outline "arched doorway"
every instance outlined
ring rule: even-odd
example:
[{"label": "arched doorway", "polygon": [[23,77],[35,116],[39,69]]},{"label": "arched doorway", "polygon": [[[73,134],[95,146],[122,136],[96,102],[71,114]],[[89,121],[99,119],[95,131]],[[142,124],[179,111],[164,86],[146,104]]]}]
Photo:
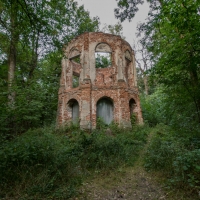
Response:
[{"label": "arched doorway", "polygon": [[77,100],[73,99],[72,99],[68,102],[69,108],[70,106],[71,116],[72,121],[74,124],[78,124],[79,120],[79,105]]},{"label": "arched doorway", "polygon": [[136,113],[137,115],[136,111],[137,105],[134,99],[130,99],[129,103],[130,115],[130,119],[132,120],[134,116],[135,123],[137,121],[137,117]]},{"label": "arched doorway", "polygon": [[106,124],[110,124],[113,120],[113,103],[111,99],[110,98],[104,97],[105,98],[101,98],[97,103],[97,118],[101,118],[104,122]]}]

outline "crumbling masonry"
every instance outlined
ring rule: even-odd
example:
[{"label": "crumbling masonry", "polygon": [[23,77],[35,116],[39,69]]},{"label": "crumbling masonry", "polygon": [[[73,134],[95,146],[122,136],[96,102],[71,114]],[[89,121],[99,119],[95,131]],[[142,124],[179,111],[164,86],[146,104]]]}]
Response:
[{"label": "crumbling masonry", "polygon": [[[64,50],[64,57],[62,61],[62,71],[60,81],[57,121],[59,125],[67,123],[71,121],[75,123],[79,123],[81,128],[86,129],[94,129],[96,126],[97,118],[100,117],[104,122],[108,124],[112,121],[116,122],[123,127],[131,127],[131,115],[135,113],[138,123],[142,123],[143,121],[138,93],[134,52],[129,44],[119,36],[98,32],[91,32],[89,33],[85,33],[72,40]],[[97,68],[95,54],[98,52],[110,53],[111,64],[105,68]]]}]

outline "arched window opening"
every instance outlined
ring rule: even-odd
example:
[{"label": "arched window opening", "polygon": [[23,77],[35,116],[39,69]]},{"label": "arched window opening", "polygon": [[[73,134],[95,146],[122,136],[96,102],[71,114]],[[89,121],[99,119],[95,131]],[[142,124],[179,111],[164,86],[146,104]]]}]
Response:
[{"label": "arched window opening", "polygon": [[131,99],[129,102],[130,116],[130,118],[131,120],[134,116],[136,122],[137,119],[135,118],[137,117],[136,114],[136,109],[137,105],[134,99]]},{"label": "arched window opening", "polygon": [[106,44],[104,43],[102,43],[98,45],[97,46],[95,50],[95,64],[96,68],[106,68],[111,66],[112,64],[111,52],[112,52],[110,47]]},{"label": "arched window opening", "polygon": [[101,98],[97,103],[97,118],[101,118],[102,119],[104,123],[109,125],[113,120],[113,101],[112,103],[111,99],[104,97],[105,98]]},{"label": "arched window opening", "polygon": [[71,113],[71,117],[72,121],[74,124],[78,124],[79,120],[79,105],[77,100],[73,99],[71,99],[68,103],[69,108],[70,106]]}]

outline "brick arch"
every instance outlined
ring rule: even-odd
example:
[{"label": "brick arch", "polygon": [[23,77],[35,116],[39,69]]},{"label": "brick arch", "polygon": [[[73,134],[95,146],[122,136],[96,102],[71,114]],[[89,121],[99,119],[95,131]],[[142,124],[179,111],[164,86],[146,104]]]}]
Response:
[{"label": "brick arch", "polygon": [[79,108],[79,113],[80,111],[81,101],[78,97],[77,95],[70,95],[72,96],[68,96],[70,97],[66,99],[65,104],[65,112],[64,110],[65,114],[65,121],[71,120],[72,115],[71,111],[71,107],[69,103],[69,102],[74,100],[78,102]]},{"label": "brick arch", "polygon": [[106,98],[104,99],[109,99],[113,104],[114,106],[114,100],[111,98],[107,96],[104,96],[100,97],[96,102],[96,106],[99,100],[100,102],[100,100]]},{"label": "brick arch", "polygon": [[70,97],[66,99],[66,105],[64,106],[67,106],[69,101],[74,99],[75,100],[78,102],[79,106],[80,106],[81,101],[79,97],[76,95],[71,95]]},{"label": "brick arch", "polygon": [[67,102],[67,106],[70,102],[71,101],[75,101],[79,102],[77,103],[80,104],[79,101],[77,101],[78,100],[74,98],[70,98]]},{"label": "brick arch", "polygon": [[110,95],[106,94],[106,91],[102,92],[104,93],[98,94],[96,95],[94,99],[94,105],[96,105],[99,100],[103,98],[107,98],[111,100],[113,103],[114,104],[115,103],[114,99],[115,98],[111,96],[113,95]]},{"label": "brick arch", "polygon": [[69,47],[71,48],[67,51],[70,53],[74,50],[80,51],[78,52],[81,53],[82,51],[81,47],[80,47],[76,45],[72,45],[72,47]]},{"label": "brick arch", "polygon": [[134,98],[130,98],[129,101],[129,105],[131,101],[132,102],[136,102],[135,103],[137,106],[137,102]]},{"label": "brick arch", "polygon": [[137,104],[137,100],[138,100],[136,96],[132,95],[130,96],[129,96],[128,100],[129,102],[132,98]]},{"label": "brick arch", "polygon": [[[101,49],[102,48],[105,48],[104,52],[103,50],[101,51],[97,51],[99,52],[103,52],[112,53],[112,49],[108,43],[106,42],[101,42],[97,43],[97,45],[95,47],[95,53],[98,49],[98,46],[102,45]],[[102,46],[105,45],[105,47]],[[107,49],[106,50],[106,48],[107,48]]]}]

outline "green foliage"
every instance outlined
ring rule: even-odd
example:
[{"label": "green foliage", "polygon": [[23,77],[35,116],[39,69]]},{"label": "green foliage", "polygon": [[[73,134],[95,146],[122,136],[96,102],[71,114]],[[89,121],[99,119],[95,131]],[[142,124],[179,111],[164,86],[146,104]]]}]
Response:
[{"label": "green foliage", "polygon": [[[139,43],[148,50],[149,55],[151,55],[151,61],[154,65],[150,71],[152,82],[164,86],[163,94],[167,97],[167,101],[166,105],[170,106],[169,113],[171,113],[175,116],[173,124],[181,123],[182,126],[181,120],[189,119],[186,123],[196,121],[196,123],[200,123],[200,94],[199,90],[200,84],[199,80],[200,74],[199,61],[200,63],[199,47],[200,41],[199,37],[200,21],[199,11],[200,1],[192,1],[170,0],[156,1],[148,0],[150,3],[150,10],[148,14],[149,17],[147,22],[138,26],[138,36],[143,36]],[[130,0],[131,1],[123,0],[117,0],[118,4],[118,8],[115,11],[116,16],[122,20],[133,18],[138,9],[137,6],[142,3],[142,1]],[[165,116],[166,120],[170,121],[168,116]],[[184,117],[178,117],[183,114],[181,113],[184,112]],[[169,104],[170,97],[172,103]]]},{"label": "green foliage", "polygon": [[[145,123],[148,123],[151,127],[156,125],[159,123],[166,123],[165,117],[166,115],[165,111],[164,106],[166,102],[165,101],[166,95],[162,92],[162,88],[158,88],[153,94],[146,96],[142,95],[140,96],[142,112],[143,113],[143,117],[145,121]],[[170,110],[166,111],[169,112],[170,112]]]},{"label": "green foliage", "polygon": [[121,23],[119,21],[117,24],[113,25],[109,25],[105,24],[102,30],[102,32],[108,33],[107,32],[111,34],[121,36],[122,39],[126,39],[125,38],[123,35],[123,27]]},{"label": "green foliage", "polygon": [[136,126],[137,122],[137,117],[135,113],[134,112],[131,116],[131,122],[132,128]]},{"label": "green foliage", "polygon": [[41,64],[35,71],[33,78],[29,80],[23,79],[23,76],[20,72],[16,78],[16,81],[13,85],[12,89],[15,94],[15,104],[11,107],[8,105],[7,100],[8,92],[2,91],[0,101],[1,103],[0,108],[1,109],[0,116],[0,124],[1,122],[0,132],[5,135],[14,135],[22,133],[26,131],[30,128],[34,128],[49,124],[56,120],[57,100],[57,93],[59,85],[59,76],[58,76],[60,69],[54,58],[53,57],[53,53],[51,56],[49,55],[48,61],[51,61],[51,66],[45,59]]},{"label": "green foliage", "polygon": [[[83,6],[79,7],[77,3],[73,1],[61,1],[57,2],[52,0],[48,1],[37,1],[27,2],[22,0],[16,1],[10,1],[0,0],[0,11],[1,15],[0,26],[0,110],[0,133],[4,135],[4,138],[12,137],[11,135],[19,134],[26,131],[31,128],[35,128],[52,123],[56,118],[57,105],[60,71],[61,69],[60,62],[62,58],[62,49],[63,45],[69,42],[74,37],[87,31],[97,31],[99,24],[99,18],[90,18],[89,12],[85,11]],[[9,65],[10,61],[14,63],[13,70],[14,71],[12,82],[12,88],[10,84],[8,92],[8,82],[7,75],[11,73]],[[11,93],[14,100],[12,107],[8,103],[8,97]],[[11,60],[11,54],[14,55]]]},{"label": "green foliage", "polygon": [[194,130],[198,129],[199,125],[196,119],[197,114],[195,105],[191,101],[190,96],[189,98],[186,94],[182,96],[184,94],[182,90],[180,92],[179,88],[175,87],[171,88],[172,87],[165,87],[163,84],[155,89],[155,92],[152,94],[147,96],[141,95],[140,100],[141,100],[141,104],[143,115],[144,121],[150,125],[150,126],[154,126],[159,123],[163,123],[172,126],[177,129],[188,131],[189,133]]},{"label": "green foliage", "polygon": [[102,118],[98,117],[96,123],[96,129],[100,130],[99,129],[101,130],[102,128],[103,130],[109,125],[106,125]]},{"label": "green foliage", "polygon": [[138,10],[138,4],[143,4],[143,0],[116,0],[117,2],[118,8],[115,9],[115,16],[121,20],[122,22],[127,19],[130,20],[133,18]]},{"label": "green foliage", "polygon": [[150,144],[148,148],[145,160],[145,167],[150,170],[157,170],[161,171],[168,177],[169,183],[175,185],[173,186],[178,186],[192,189],[197,191],[200,187],[200,164],[199,166],[200,160],[200,144],[199,129],[192,133],[188,134],[188,132],[183,130],[180,133],[180,130],[174,130],[167,126],[161,124],[156,127]]},{"label": "green foliage", "polygon": [[79,64],[81,64],[80,57],[81,56],[77,56],[77,57],[70,59],[73,61]]},{"label": "green foliage", "polygon": [[97,53],[96,60],[96,68],[106,68],[111,66],[112,64],[111,59],[111,55],[110,54],[108,55],[104,55],[105,53],[102,54],[102,55],[99,53]]},{"label": "green foliage", "polygon": [[[37,196],[45,196],[52,192],[54,197],[59,193],[66,197],[66,198],[70,197],[74,191],[70,189],[75,185],[80,183],[80,179],[78,175],[78,169],[76,165],[77,159],[72,155],[70,155],[70,148],[67,144],[66,136],[59,136],[59,137],[52,133],[52,131],[47,129],[36,129],[36,130],[28,132],[22,136],[6,144],[1,148],[0,153],[0,158],[1,162],[0,167],[1,186],[2,190],[0,195],[2,196],[6,195],[7,191],[11,196],[14,191],[11,189],[15,186],[17,189],[23,190],[22,195],[35,196],[37,199]],[[62,187],[65,187],[64,191]],[[63,194],[60,192],[63,191]]]},{"label": "green foliage", "polygon": [[[170,181],[170,183],[183,188],[189,188],[199,193],[200,183],[200,150],[200,93],[199,86],[200,70],[199,66],[200,60],[199,48],[200,40],[200,23],[199,9],[200,1],[165,0],[159,1],[147,0],[150,4],[150,9],[147,22],[138,26],[138,36],[142,36],[140,42],[151,57],[152,67],[148,74],[150,74],[149,80],[156,86],[154,93],[148,96],[141,96],[141,103],[144,120],[152,126],[162,123],[159,127],[156,127],[155,132],[151,141],[147,152],[145,166],[149,169],[162,171]],[[128,18],[130,21],[138,10],[138,5],[143,3],[143,1],[129,0],[117,0],[119,8],[115,9],[115,16],[122,21]]]},{"label": "green foliage", "polygon": [[77,189],[84,177],[89,175],[92,172],[99,173],[104,172],[108,173],[109,171],[125,165],[132,165],[137,158],[139,151],[145,142],[148,131],[148,127],[138,127],[137,132],[134,133],[130,131],[117,132],[113,132],[112,135],[105,134],[105,130],[99,131],[95,130],[93,133],[89,134],[72,125],[73,126],[66,126],[56,130],[52,127],[40,129],[31,130],[9,142],[4,143],[0,149],[0,188],[1,186],[0,196],[10,198],[18,195],[18,198],[24,198],[28,197],[37,199],[50,197],[55,198],[68,198],[72,196],[76,193]]},{"label": "green foliage", "polygon": [[[176,106],[185,104],[186,107],[191,107],[191,104],[193,104],[192,108],[193,112],[188,113],[187,117],[200,122],[200,108],[199,77],[200,73],[199,66],[199,51],[197,50],[199,47],[199,23],[200,19],[198,14],[199,2],[195,1],[183,1],[177,0],[173,1],[163,2],[159,12],[146,24],[142,25],[140,30],[145,30],[145,38],[143,39],[148,49],[152,54],[152,60],[155,64],[151,71],[151,78],[158,83],[166,86],[171,96],[176,102]],[[174,13],[171,15],[168,13]]]}]

